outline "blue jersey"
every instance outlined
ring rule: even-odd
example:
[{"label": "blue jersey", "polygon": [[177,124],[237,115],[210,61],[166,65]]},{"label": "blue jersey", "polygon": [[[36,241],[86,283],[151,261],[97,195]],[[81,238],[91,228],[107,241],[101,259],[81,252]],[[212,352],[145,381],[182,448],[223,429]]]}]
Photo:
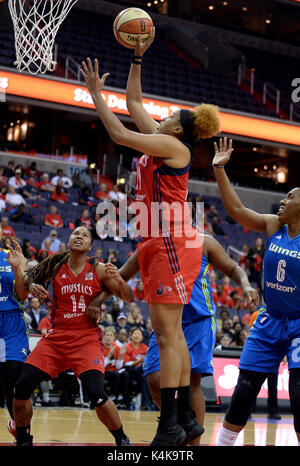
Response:
[{"label": "blue jersey", "polygon": [[23,311],[22,305],[19,301],[15,291],[15,280],[14,273],[12,267],[8,261],[7,256],[8,250],[1,249],[0,252],[0,311],[17,310]]},{"label": "blue jersey", "polygon": [[263,296],[267,311],[271,315],[281,317],[300,318],[300,234],[290,240],[287,225],[282,227],[269,238],[266,247],[266,252],[264,258]]},{"label": "blue jersey", "polygon": [[182,324],[194,322],[205,317],[211,317],[215,316],[216,308],[212,296],[212,291],[209,280],[209,269],[210,265],[205,255],[202,254],[201,268],[198,276],[193,286],[191,297],[189,303],[185,305],[183,309]]}]

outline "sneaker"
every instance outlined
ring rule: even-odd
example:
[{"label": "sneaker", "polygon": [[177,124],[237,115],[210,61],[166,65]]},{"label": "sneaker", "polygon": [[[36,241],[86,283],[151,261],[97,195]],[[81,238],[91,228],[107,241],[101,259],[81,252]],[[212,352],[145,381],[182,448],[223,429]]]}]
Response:
[{"label": "sneaker", "polygon": [[33,436],[31,435],[30,434],[27,438],[22,440],[18,439],[17,438],[16,446],[19,447],[32,447],[33,445]]},{"label": "sneaker", "polygon": [[120,444],[117,444],[117,446],[132,446],[132,445],[128,437],[126,436],[123,438],[122,439]]},{"label": "sneaker", "polygon": [[187,444],[194,440],[200,436],[204,433],[204,429],[202,425],[197,422],[196,419],[191,419],[190,421],[184,424],[180,424],[181,426],[184,430],[186,434],[186,442]]},{"label": "sneaker", "polygon": [[8,430],[15,439],[16,439],[16,425],[14,420],[10,419],[8,422],[7,426]]},{"label": "sneaker", "polygon": [[186,440],[186,434],[183,428],[178,424],[173,425],[175,426],[171,426],[164,429],[158,430],[153,440],[150,444],[150,446],[176,446],[183,445]]}]

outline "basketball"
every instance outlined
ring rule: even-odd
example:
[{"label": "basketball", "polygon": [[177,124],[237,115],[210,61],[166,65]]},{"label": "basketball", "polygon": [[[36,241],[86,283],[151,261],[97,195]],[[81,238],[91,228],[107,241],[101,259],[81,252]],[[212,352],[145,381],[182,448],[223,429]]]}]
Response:
[{"label": "basketball", "polygon": [[138,34],[139,36],[140,34],[142,42],[146,42],[149,32],[150,28],[153,24],[151,17],[144,10],[137,8],[127,8],[118,14],[114,21],[113,28],[115,37],[118,42],[122,45],[128,48],[135,48],[137,41]]}]

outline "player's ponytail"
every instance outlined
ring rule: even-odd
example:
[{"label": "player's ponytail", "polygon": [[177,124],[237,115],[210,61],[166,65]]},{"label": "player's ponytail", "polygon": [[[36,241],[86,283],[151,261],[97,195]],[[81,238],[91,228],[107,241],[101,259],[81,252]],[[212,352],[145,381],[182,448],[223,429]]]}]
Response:
[{"label": "player's ponytail", "polygon": [[217,106],[210,104],[206,104],[202,103],[193,110],[189,110],[185,109],[181,110],[181,124],[183,128],[183,141],[189,142],[192,145],[197,143],[202,139],[210,138],[216,135],[220,132],[220,127],[219,110]]},{"label": "player's ponytail", "polygon": [[58,271],[63,264],[67,261],[70,255],[70,251],[69,250],[60,252],[46,258],[41,262],[34,267],[25,283],[25,287],[29,290],[31,284],[33,283],[42,285],[47,288],[52,279],[57,275]]}]

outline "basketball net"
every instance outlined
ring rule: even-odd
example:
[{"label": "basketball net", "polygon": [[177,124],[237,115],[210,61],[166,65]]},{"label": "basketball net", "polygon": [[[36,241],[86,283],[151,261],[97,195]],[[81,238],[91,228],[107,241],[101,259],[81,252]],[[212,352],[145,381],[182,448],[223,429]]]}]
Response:
[{"label": "basketball net", "polygon": [[8,0],[9,8],[13,23],[15,35],[15,39],[16,59],[15,64],[20,72],[25,70],[33,74],[43,73],[44,74],[48,71],[53,72],[56,66],[56,62],[53,55],[54,44],[56,35],[61,24],[77,0]]}]

